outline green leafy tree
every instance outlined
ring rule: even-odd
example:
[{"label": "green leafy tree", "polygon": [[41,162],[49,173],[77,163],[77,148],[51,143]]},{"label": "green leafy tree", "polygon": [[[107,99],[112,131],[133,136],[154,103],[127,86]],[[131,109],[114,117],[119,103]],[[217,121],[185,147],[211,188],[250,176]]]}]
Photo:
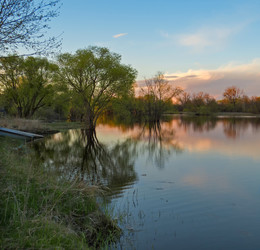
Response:
[{"label": "green leafy tree", "polygon": [[51,63],[45,58],[39,58],[29,57],[25,59],[21,57],[13,56],[8,57],[0,59],[0,84],[4,94],[9,100],[11,100],[17,111],[18,117],[32,117],[36,111],[45,106],[49,98],[52,93],[52,86],[50,82],[53,76],[53,73],[57,70],[57,66]]},{"label": "green leafy tree", "polygon": [[110,52],[107,48],[95,47],[90,47],[86,49],[79,50],[74,54],[65,53],[58,56],[59,71],[57,80],[69,86],[82,100],[85,114],[86,128],[89,129],[94,130],[98,118],[110,102],[112,98],[119,98],[127,93],[131,93],[133,89],[133,85],[137,72],[130,66],[121,64],[121,56],[115,53]]}]

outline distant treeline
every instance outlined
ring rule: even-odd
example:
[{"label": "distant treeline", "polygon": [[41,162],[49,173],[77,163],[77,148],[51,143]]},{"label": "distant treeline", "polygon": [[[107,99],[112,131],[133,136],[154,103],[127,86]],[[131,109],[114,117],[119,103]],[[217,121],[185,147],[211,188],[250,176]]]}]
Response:
[{"label": "distant treeline", "polygon": [[[164,92],[168,94],[173,93],[173,99],[165,98],[164,94],[156,94],[147,91],[147,85],[146,88],[146,93],[144,89],[139,96],[131,99],[125,99],[123,100],[115,99],[107,109],[108,114],[114,114],[116,117],[128,119],[127,117],[134,117],[139,120],[142,119],[159,120],[164,113],[190,113],[196,115],[213,115],[220,112],[238,112],[258,114],[260,113],[260,97],[255,96],[249,97],[244,93],[244,91],[234,86],[229,87],[224,90],[222,99],[217,101],[214,97],[207,93],[201,92],[191,94],[184,91],[179,88],[174,88],[172,87]],[[158,75],[152,80],[155,87]],[[162,86],[158,86],[154,88],[159,91]],[[167,80],[164,85],[168,85]],[[159,76],[163,79],[162,75]],[[160,95],[160,98],[156,97]]]},{"label": "distant treeline", "polygon": [[194,112],[198,114],[209,114],[217,112],[239,112],[256,113],[260,113],[260,97],[255,96],[249,97],[244,93],[244,91],[235,86],[232,86],[225,89],[223,93],[223,98],[220,100],[216,100],[214,97],[207,93],[202,92],[190,94],[185,92],[182,93],[177,100],[176,107],[178,111]]},{"label": "distant treeline", "polygon": [[0,59],[0,116],[5,115],[26,118],[38,118],[48,120],[58,120],[85,121],[89,128],[95,128],[97,119],[102,115],[111,115],[120,120],[138,120],[159,121],[164,113],[175,113],[188,112],[198,115],[211,115],[217,112],[246,112],[256,114],[260,113],[260,97],[255,96],[250,98],[240,89],[234,86],[229,87],[223,91],[223,99],[217,100],[209,94],[204,92],[194,93],[187,93],[180,87],[174,87],[167,81],[162,73],[157,73],[153,78],[146,80],[142,87],[135,88],[134,82],[137,72],[129,66],[120,63],[121,57],[105,48],[92,47],[84,50],[78,50],[74,55],[67,53],[59,55],[56,62],[50,62],[47,58],[31,57],[19,57],[14,55]]}]

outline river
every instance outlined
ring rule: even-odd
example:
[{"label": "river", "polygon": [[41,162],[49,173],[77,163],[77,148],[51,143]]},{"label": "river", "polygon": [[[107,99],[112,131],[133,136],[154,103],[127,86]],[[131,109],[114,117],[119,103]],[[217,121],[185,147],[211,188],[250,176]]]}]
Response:
[{"label": "river", "polygon": [[156,124],[147,124],[117,125],[112,122],[98,125],[95,136],[90,136],[83,130],[71,130],[50,136],[33,144],[37,160],[42,162],[49,171],[57,173],[63,178],[72,180],[76,179],[91,185],[103,185],[107,191],[105,199],[107,205],[112,211],[124,233],[119,241],[115,246],[120,249],[260,249],[260,118],[196,118],[188,117],[168,116],[166,121]]}]

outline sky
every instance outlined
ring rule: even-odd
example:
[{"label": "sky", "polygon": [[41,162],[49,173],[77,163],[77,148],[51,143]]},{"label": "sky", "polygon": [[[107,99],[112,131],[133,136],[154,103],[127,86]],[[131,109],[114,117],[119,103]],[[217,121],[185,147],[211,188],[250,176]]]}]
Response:
[{"label": "sky", "polygon": [[122,63],[132,65],[138,72],[137,80],[140,84],[143,80],[154,76],[158,71],[163,72],[171,84],[181,87],[189,92],[205,91],[219,98],[226,88],[233,85],[243,89],[250,96],[260,94],[260,0],[185,0],[181,1],[165,0],[61,0],[62,4],[59,17],[52,21],[50,33],[57,34],[62,33],[63,43],[61,51],[74,53],[78,49],[82,49],[93,45],[106,47],[122,56]]}]

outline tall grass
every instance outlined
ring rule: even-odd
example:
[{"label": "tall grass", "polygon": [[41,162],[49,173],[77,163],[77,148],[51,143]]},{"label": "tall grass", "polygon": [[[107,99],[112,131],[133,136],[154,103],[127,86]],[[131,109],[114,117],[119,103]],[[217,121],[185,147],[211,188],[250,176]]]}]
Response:
[{"label": "tall grass", "polygon": [[120,230],[114,222],[100,211],[95,199],[95,193],[92,188],[87,187],[83,182],[76,181],[69,183],[60,179],[54,174],[50,175],[37,161],[33,160],[27,146],[21,146],[21,141],[6,139],[0,137],[0,193],[1,197],[0,202],[0,249],[43,248],[86,249],[90,247],[98,247],[114,239],[115,236],[120,234]]}]

